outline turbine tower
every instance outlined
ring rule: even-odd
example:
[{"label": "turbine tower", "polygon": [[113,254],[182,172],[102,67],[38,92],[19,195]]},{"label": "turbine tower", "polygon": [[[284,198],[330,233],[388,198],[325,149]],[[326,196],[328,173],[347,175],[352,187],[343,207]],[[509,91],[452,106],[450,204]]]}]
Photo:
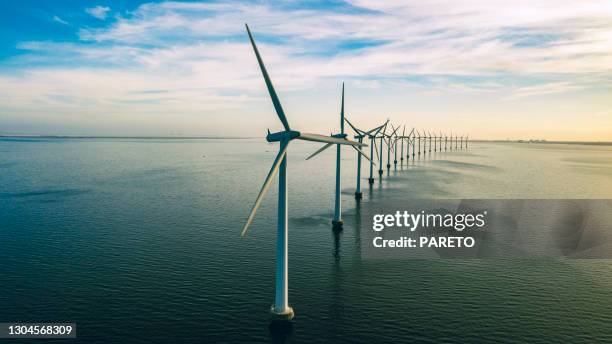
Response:
[{"label": "turbine tower", "polygon": [[[332,227],[337,230],[341,230],[343,227],[343,221],[341,217],[341,145],[337,143],[336,173],[335,196],[334,217],[332,221]],[[342,85],[341,108],[341,115],[340,124],[341,130],[340,134],[334,135],[333,136],[340,139],[346,139],[347,136],[344,131],[344,82]]]},{"label": "turbine tower", "polygon": [[457,141],[458,137],[456,133],[455,135],[455,150],[459,149],[458,148],[458,139]]},{"label": "turbine tower", "polygon": [[356,146],[365,146],[359,143],[322,135],[304,133],[291,129],[280,102],[248,26],[245,24],[248,35],[266,85],[277,115],[285,130],[275,133],[268,133],[265,139],[269,142],[280,142],[280,149],[264,182],[242,231],[241,235],[244,236],[247,232],[263,199],[269,190],[272,181],[277,173],[279,176],[277,234],[276,251],[276,270],[275,299],[271,309],[272,315],[277,318],[287,320],[293,318],[294,313],[288,302],[288,207],[287,198],[288,194],[287,185],[287,149],[290,142],[295,139],[333,144],[346,144]]},{"label": "turbine tower", "polygon": [[383,129],[383,132],[380,138],[381,139],[380,144],[379,164],[379,168],[378,173],[379,171],[379,176],[382,176],[383,174],[383,142],[385,138],[386,128],[387,130],[387,125],[386,123]]},{"label": "turbine tower", "polygon": [[435,130],[434,133],[434,138],[433,136],[434,144],[434,152],[437,152],[437,137],[435,135]]},{"label": "turbine tower", "polygon": [[[415,151],[416,137],[413,136],[411,142],[412,140],[412,152],[413,162],[415,158]],[[414,134],[415,129],[413,127],[412,131]]]},{"label": "turbine tower", "polygon": [[417,129],[418,139],[418,154],[420,160],[421,152],[421,135],[419,131]]},{"label": "turbine tower", "polygon": [[405,132],[405,124],[403,127],[402,135],[400,139],[401,139],[401,150],[400,157],[401,163],[403,166],[404,154],[404,150]]}]

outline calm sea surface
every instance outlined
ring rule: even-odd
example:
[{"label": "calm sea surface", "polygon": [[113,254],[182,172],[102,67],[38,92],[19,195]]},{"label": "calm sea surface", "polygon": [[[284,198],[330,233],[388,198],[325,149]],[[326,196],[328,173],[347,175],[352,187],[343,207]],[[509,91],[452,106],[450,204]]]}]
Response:
[{"label": "calm sea surface", "polygon": [[[264,202],[247,237],[240,238],[240,230],[279,147],[262,140],[48,139],[4,139],[0,139],[0,322],[77,322],[77,340],[57,340],[62,343],[158,343],[331,342],[354,343],[410,342],[506,342],[527,343],[612,342],[612,262],[603,260],[368,260],[361,257],[354,191],[356,154],[347,148],[343,159],[344,231],[336,236],[331,229],[334,187],[334,149],[306,162],[304,158],[320,146],[297,141],[289,146],[289,301],[296,313],[291,333],[270,332],[268,310],[273,300],[276,214],[276,183]],[[365,179],[362,209],[384,200],[411,198],[543,198],[612,199],[612,147],[550,144],[472,143],[469,150],[438,153],[392,171],[370,190]],[[368,177],[365,164],[362,177]]]}]

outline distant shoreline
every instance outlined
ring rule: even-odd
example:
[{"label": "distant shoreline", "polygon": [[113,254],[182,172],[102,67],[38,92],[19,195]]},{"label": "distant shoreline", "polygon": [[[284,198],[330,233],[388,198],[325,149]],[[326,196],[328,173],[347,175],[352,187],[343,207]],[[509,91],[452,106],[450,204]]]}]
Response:
[{"label": "distant shoreline", "polygon": [[[262,137],[248,137],[226,136],[90,136],[82,135],[78,136],[68,135],[0,135],[0,139],[4,138],[21,139],[135,139],[150,140],[154,139],[171,140],[192,140],[205,139],[209,140],[222,139],[240,140],[264,138]],[[540,141],[534,142],[515,140],[470,140],[470,142],[508,143],[537,144],[564,144],[587,145],[591,145],[612,146],[612,142],[604,141]]]}]

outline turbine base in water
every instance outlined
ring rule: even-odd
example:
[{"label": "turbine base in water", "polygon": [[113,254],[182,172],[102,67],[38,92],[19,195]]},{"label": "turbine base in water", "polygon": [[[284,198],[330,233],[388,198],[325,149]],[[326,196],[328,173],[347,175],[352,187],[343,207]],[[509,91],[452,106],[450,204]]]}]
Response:
[{"label": "turbine base in water", "polygon": [[378,171],[379,175],[381,175],[382,177],[383,173],[383,170],[381,169],[379,170]]},{"label": "turbine base in water", "polygon": [[368,178],[368,183],[371,185],[375,184],[374,183],[374,178]]},{"label": "turbine base in water", "polygon": [[343,220],[332,220],[332,228],[335,230],[342,230],[343,228]]},{"label": "turbine base in water", "polygon": [[361,195],[363,195],[362,192],[355,192],[355,199],[359,200],[362,199],[363,196]]},{"label": "turbine base in water", "polygon": [[284,311],[279,313],[275,311],[274,305],[272,305],[270,309],[271,320],[274,321],[288,321],[292,320],[294,316],[294,312],[292,308],[291,307],[287,307]]}]

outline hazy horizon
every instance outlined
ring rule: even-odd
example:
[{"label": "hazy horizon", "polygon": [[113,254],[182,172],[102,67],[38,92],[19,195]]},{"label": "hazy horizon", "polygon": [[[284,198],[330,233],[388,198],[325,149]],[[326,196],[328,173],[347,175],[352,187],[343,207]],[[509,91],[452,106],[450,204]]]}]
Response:
[{"label": "hazy horizon", "polygon": [[546,0],[505,2],[479,0],[461,1],[440,0],[424,3],[413,1],[378,2],[372,0],[263,2],[102,0],[84,3],[28,1],[0,4],[0,133],[7,135],[130,136],[264,136],[267,129],[281,130],[243,25],[248,21],[292,127],[298,130],[325,134],[337,131],[341,84],[346,83],[346,113],[353,123],[368,129],[389,118],[393,123],[421,129],[468,134],[475,139],[497,140],[540,139],[551,141],[612,141],[612,3],[603,0],[573,1]]}]

